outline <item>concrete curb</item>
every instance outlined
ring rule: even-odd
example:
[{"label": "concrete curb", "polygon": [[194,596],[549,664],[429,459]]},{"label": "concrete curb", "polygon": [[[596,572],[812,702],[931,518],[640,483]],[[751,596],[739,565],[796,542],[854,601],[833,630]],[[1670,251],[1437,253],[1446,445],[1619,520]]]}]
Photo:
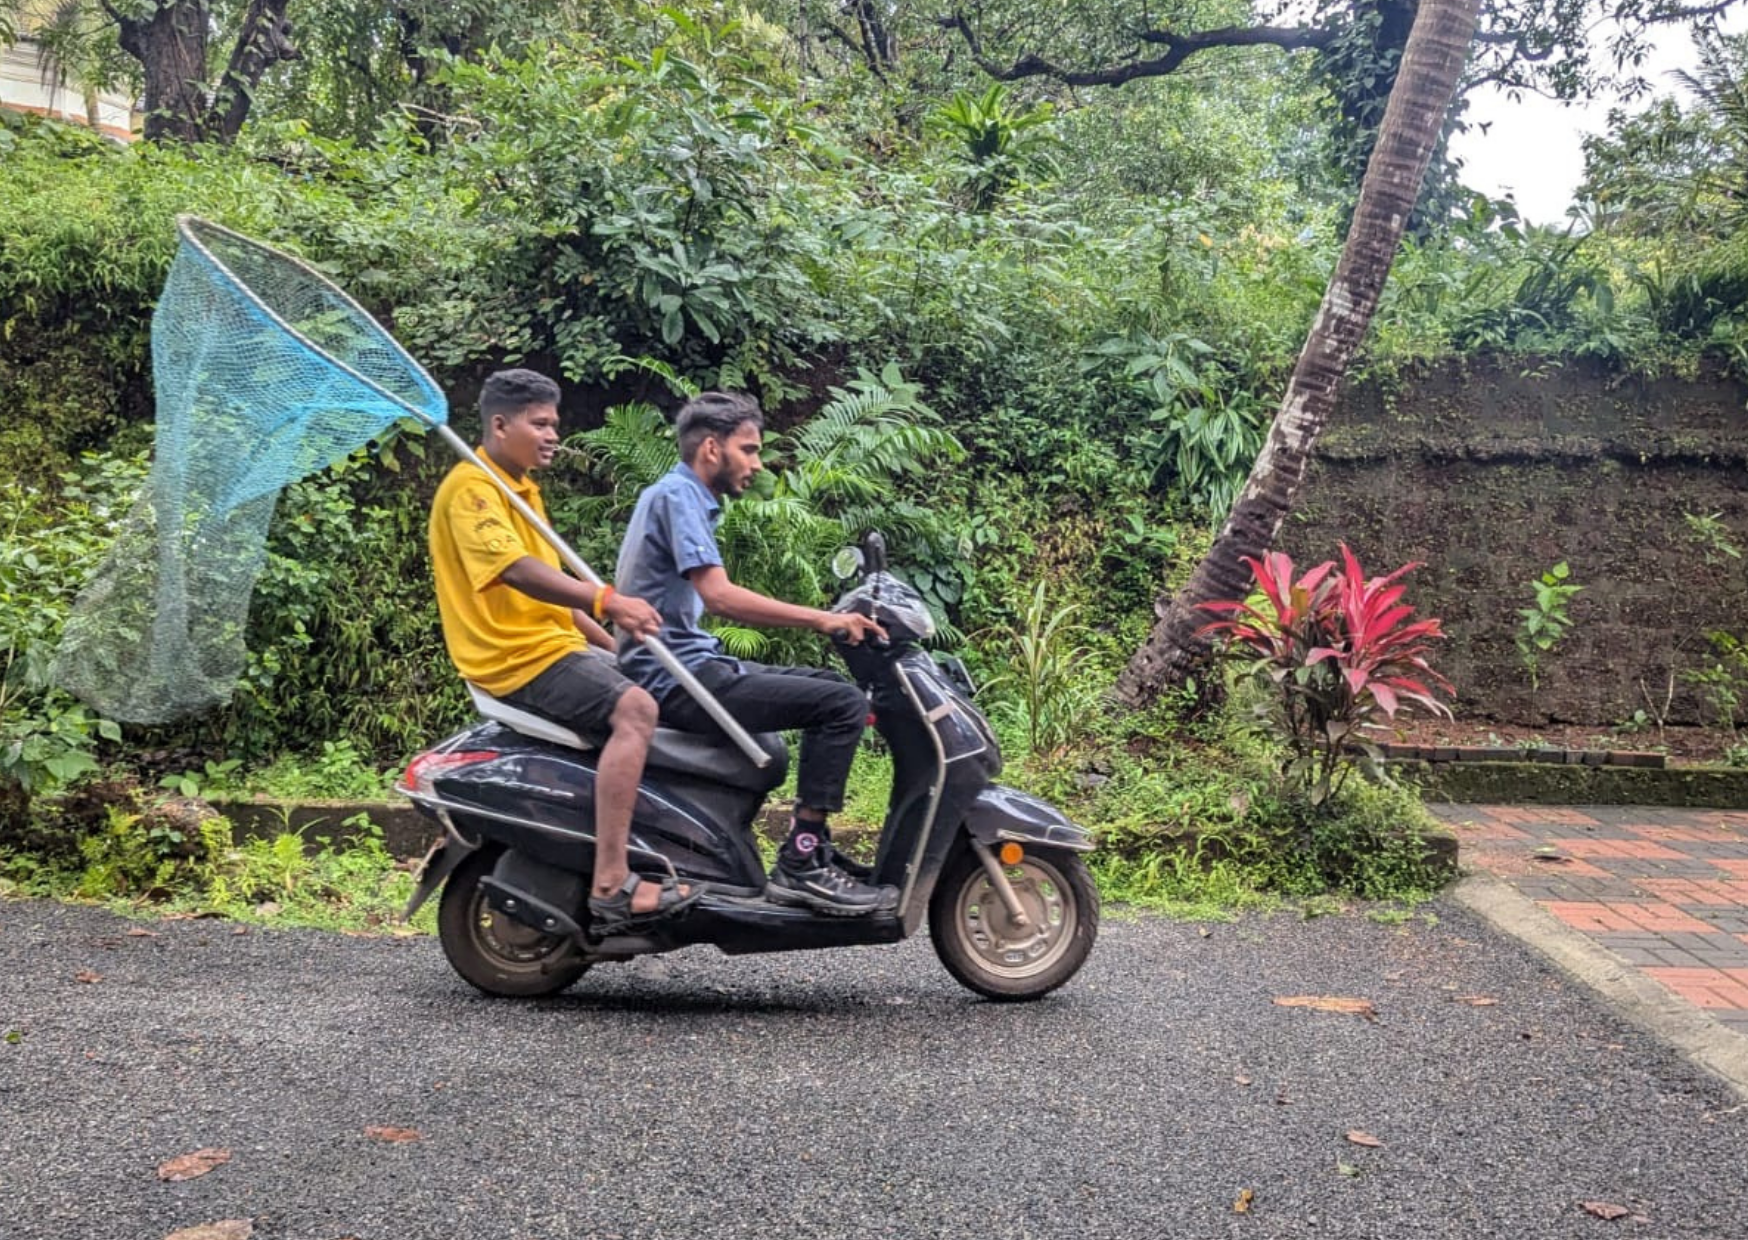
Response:
[{"label": "concrete curb", "polygon": [[318,839],[347,840],[357,834],[345,821],[363,813],[382,831],[385,849],[393,856],[403,859],[420,856],[442,830],[406,800],[392,801],[282,801],[230,799],[215,796],[207,801],[213,810],[229,819],[238,838],[269,838],[288,830],[304,835],[307,846],[313,847]]},{"label": "concrete curb", "polygon": [[1691,808],[1748,808],[1748,768],[1684,767],[1593,766],[1539,762],[1434,762],[1400,759],[1387,762],[1391,774],[1417,785],[1424,800],[1463,803],[1577,805],[1648,805]]},{"label": "concrete curb", "polygon": [[1748,1037],[1741,1036],[1670,992],[1607,949],[1565,925],[1504,882],[1485,875],[1469,875],[1448,890],[1452,897],[1499,929],[1533,946],[1573,979],[1595,991],[1627,1020],[1675,1047],[1687,1060],[1721,1080],[1742,1100],[1748,1103]]},{"label": "concrete curb", "polygon": [[[284,801],[260,799],[228,799],[217,795],[206,802],[214,811],[227,817],[239,838],[271,838],[285,830],[302,834],[311,848],[323,837],[341,842],[357,835],[347,820],[363,813],[382,831],[385,850],[398,859],[421,857],[441,829],[405,799],[390,801]],[[787,830],[788,810],[767,808],[753,821],[756,831],[779,843]],[[849,828],[833,833],[838,844],[853,846],[876,833]],[[1455,838],[1452,834],[1448,847],[1438,842],[1428,845],[1437,853],[1448,851],[1451,865],[1455,864]]]}]

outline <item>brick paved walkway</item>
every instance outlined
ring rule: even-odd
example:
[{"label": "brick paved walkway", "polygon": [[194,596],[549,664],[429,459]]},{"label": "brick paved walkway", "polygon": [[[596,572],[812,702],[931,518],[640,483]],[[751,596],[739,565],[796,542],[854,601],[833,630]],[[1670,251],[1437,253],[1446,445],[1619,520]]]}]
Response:
[{"label": "brick paved walkway", "polygon": [[1462,866],[1502,880],[1558,918],[1738,1033],[1748,1035],[1748,812],[1619,806],[1591,807],[1436,805],[1430,808],[1458,834]]}]

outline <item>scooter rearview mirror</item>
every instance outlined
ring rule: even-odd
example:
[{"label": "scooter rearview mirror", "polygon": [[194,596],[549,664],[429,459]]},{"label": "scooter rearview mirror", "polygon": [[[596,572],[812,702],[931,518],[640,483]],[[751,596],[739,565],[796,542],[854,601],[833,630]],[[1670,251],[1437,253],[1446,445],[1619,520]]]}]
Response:
[{"label": "scooter rearview mirror", "polygon": [[864,562],[861,550],[852,546],[846,546],[838,550],[831,559],[829,566],[834,576],[841,581],[850,579],[862,569]]}]

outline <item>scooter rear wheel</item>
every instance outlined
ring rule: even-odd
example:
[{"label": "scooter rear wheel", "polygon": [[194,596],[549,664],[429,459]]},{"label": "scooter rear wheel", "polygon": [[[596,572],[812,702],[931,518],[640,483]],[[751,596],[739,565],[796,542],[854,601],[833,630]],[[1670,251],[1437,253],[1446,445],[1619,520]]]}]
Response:
[{"label": "scooter rear wheel", "polygon": [[481,879],[490,875],[500,853],[495,849],[484,849],[465,860],[447,880],[438,911],[439,940],[452,967],[465,980],[486,994],[505,997],[537,997],[559,993],[575,982],[591,965],[572,939],[540,933],[491,908],[479,884]]},{"label": "scooter rear wheel", "polygon": [[1021,1001],[1039,998],[1068,981],[1084,963],[1096,937],[1099,915],[1099,892],[1079,855],[1060,849],[1028,848],[1017,866],[1003,867],[1027,917],[1024,926],[1014,923],[973,851],[962,843],[948,860],[929,902],[930,939],[943,965],[963,986],[996,1001]]}]

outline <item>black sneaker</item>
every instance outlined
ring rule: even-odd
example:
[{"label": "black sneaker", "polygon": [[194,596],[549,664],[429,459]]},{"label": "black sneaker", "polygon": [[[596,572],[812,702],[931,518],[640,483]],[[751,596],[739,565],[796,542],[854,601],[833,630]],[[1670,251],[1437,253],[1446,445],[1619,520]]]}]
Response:
[{"label": "black sneaker", "polygon": [[790,861],[781,856],[770,874],[765,897],[775,904],[803,907],[831,915],[848,916],[864,915],[896,908],[898,889],[889,886],[875,887],[857,880],[830,864],[821,864],[817,853],[805,859]]},{"label": "black sneaker", "polygon": [[821,850],[824,854],[826,863],[859,882],[869,885],[874,875],[874,867],[854,859],[840,849],[830,840],[822,840]]}]

